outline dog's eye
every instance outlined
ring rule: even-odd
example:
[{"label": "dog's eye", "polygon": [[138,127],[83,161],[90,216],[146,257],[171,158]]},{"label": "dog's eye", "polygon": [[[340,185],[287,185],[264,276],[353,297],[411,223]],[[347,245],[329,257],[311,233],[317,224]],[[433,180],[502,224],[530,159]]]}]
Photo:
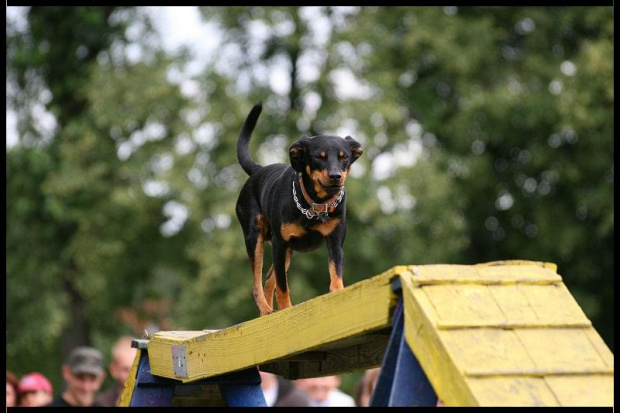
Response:
[{"label": "dog's eye", "polygon": [[346,161],[350,160],[349,159],[349,157],[345,155],[343,156],[341,156],[341,160]]},{"label": "dog's eye", "polygon": [[321,152],[321,153],[315,155],[314,158],[318,160],[324,160],[326,159],[326,155],[325,152]]}]

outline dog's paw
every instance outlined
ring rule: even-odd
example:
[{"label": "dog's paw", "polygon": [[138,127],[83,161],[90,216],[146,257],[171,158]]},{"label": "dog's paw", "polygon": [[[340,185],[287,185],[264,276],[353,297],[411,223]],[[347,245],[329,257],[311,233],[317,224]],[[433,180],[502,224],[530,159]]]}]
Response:
[{"label": "dog's paw", "polygon": [[260,317],[265,316],[276,312],[277,311],[271,308],[270,308],[268,309],[261,309],[260,312]]},{"label": "dog's paw", "polygon": [[330,292],[341,290],[345,287],[344,286],[342,279],[334,277],[332,277],[329,288]]}]

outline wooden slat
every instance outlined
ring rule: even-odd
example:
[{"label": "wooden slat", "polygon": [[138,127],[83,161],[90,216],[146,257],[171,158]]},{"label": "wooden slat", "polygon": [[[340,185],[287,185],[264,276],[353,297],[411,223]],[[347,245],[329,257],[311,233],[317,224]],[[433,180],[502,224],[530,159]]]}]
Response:
[{"label": "wooden slat", "polygon": [[570,366],[559,369],[541,369],[537,368],[530,370],[528,369],[518,368],[503,370],[499,369],[489,370],[477,370],[466,371],[465,374],[468,378],[475,378],[508,377],[512,376],[517,377],[543,377],[566,376],[590,376],[594,375],[601,376],[613,376],[614,372],[612,368],[605,368],[601,369],[593,368],[573,368]]},{"label": "wooden slat", "polygon": [[541,284],[552,282],[561,281],[561,277],[557,273],[557,267],[554,263],[514,260],[498,261],[475,265],[472,267],[476,268],[481,278],[496,278],[506,280],[513,280],[525,282],[530,281]]},{"label": "wooden slat", "polygon": [[601,359],[605,364],[609,368],[614,368],[614,355],[598,333],[592,328],[583,331],[585,335],[599,355]]},{"label": "wooden slat", "polygon": [[591,323],[563,284],[532,285],[514,284],[492,285],[458,284],[441,284],[437,285],[424,285],[416,289],[418,298],[423,292],[428,298],[424,300],[434,313],[432,320],[436,321],[437,328],[442,329],[473,327],[504,328],[515,328],[520,326],[530,328],[565,327],[569,328],[590,327]]},{"label": "wooden slat", "polygon": [[556,376],[546,377],[545,381],[556,397],[563,406],[614,406],[614,383],[613,376],[607,375],[592,375],[590,376]]},{"label": "wooden slat", "polygon": [[581,329],[591,327],[592,325],[591,321],[576,322],[559,322],[555,321],[550,323],[533,322],[528,320],[521,320],[518,319],[504,322],[486,321],[480,321],[465,323],[458,321],[441,321],[436,324],[436,329],[441,330],[470,329],[475,328],[507,329],[512,330],[519,328],[525,329],[538,328],[536,329],[559,328],[577,328]]},{"label": "wooden slat", "polygon": [[532,360],[536,368],[555,371],[562,371],[566,369],[574,370],[595,371],[608,369],[605,363],[582,329],[549,329],[545,330],[535,329],[518,329],[514,331],[527,350],[528,358]]},{"label": "wooden slat", "polygon": [[446,347],[449,354],[456,362],[460,373],[465,375],[471,372],[485,372],[492,373],[516,369],[533,370],[538,367],[530,357],[527,348],[523,345],[515,331],[496,329],[471,329],[469,330],[455,330],[441,331],[439,334],[442,344]]},{"label": "wooden slat", "polygon": [[496,302],[505,316],[506,321],[514,322],[521,320],[533,323],[552,325],[556,324],[575,325],[592,325],[587,317],[563,283],[539,285],[494,286],[488,287]]},{"label": "wooden slat", "polygon": [[526,283],[547,284],[561,282],[561,278],[555,271],[555,264],[539,262],[523,261],[514,260],[514,261],[495,262],[475,265],[448,265],[444,264],[434,265],[423,265],[409,266],[408,269],[411,273],[412,282],[417,285],[440,284],[447,283],[488,285],[489,284],[505,284]]},{"label": "wooden slat", "polygon": [[489,321],[493,322],[500,321],[505,321],[506,319],[501,309],[490,292],[488,286],[482,285],[444,284],[440,285],[430,285],[420,288],[429,298],[430,303],[436,311],[438,319],[433,321],[438,322],[442,320],[448,320],[453,322],[457,321],[472,323]]},{"label": "wooden slat", "polygon": [[511,407],[516,406],[560,406],[560,404],[551,388],[547,384],[544,378],[526,377],[504,377],[500,378],[467,378],[467,384],[473,393],[478,405],[483,406]]},{"label": "wooden slat", "polygon": [[[390,325],[390,309],[395,306],[396,298],[389,283],[405,268],[396,267],[380,275],[360,282],[339,291],[323,295],[290,308],[234,326],[210,333],[177,331],[155,333],[148,344],[149,358],[153,374],[163,377],[181,379],[184,383],[266,363],[314,349],[321,346],[384,328]],[[173,346],[184,345],[187,359],[187,377],[175,376],[171,350]],[[345,370],[352,367],[342,366]]]}]

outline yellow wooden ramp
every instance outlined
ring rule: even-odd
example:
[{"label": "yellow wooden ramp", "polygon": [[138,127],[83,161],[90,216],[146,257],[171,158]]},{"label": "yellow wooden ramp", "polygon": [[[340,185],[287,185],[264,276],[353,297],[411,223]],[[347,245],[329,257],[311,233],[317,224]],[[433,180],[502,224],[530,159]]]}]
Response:
[{"label": "yellow wooden ramp", "polygon": [[256,366],[291,379],[341,373],[380,365],[391,332],[392,314],[398,299],[392,288],[393,281],[400,280],[404,302],[404,325],[406,341],[418,360],[439,398],[447,406],[613,406],[613,355],[595,330],[558,275],[554,264],[526,261],[504,261],[475,265],[421,265],[399,266],[372,278],[354,284],[340,291],[323,295],[285,310],[217,331],[172,331],[155,333],[147,344],[152,375],[190,382]]}]

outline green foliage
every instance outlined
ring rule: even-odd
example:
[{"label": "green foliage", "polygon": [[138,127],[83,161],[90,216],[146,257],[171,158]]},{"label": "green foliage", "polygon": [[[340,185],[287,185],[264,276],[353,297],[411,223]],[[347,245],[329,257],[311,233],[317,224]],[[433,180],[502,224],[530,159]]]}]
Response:
[{"label": "green foliage", "polygon": [[[576,8],[508,7],[200,7],[205,22],[216,24],[224,39],[216,58],[194,79],[195,95],[184,94],[169,74],[182,71],[190,56],[165,54],[143,9],[106,7],[32,7],[28,13],[28,28],[20,29],[7,19],[7,103],[16,111],[21,142],[7,151],[7,366],[20,374],[37,369],[50,376],[60,390],[59,359],[73,345],[91,343],[105,350],[120,333],[139,335],[153,322],[157,328],[183,330],[226,327],[258,316],[251,295],[251,273],[234,207],[245,176],[236,160],[236,138],[251,105],[261,99],[265,105],[250,148],[258,163],[287,162],[287,146],[304,134],[333,133],[353,136],[363,144],[364,154],[353,166],[347,182],[348,224],[345,246],[345,286],[401,264],[474,263],[515,258],[555,262],[565,282],[608,345],[613,349],[613,108],[613,8],[605,7]],[[322,248],[309,254],[295,253],[289,273],[293,304],[328,292],[327,252]],[[55,125],[42,128],[37,107],[42,104],[56,117]],[[130,57],[128,46],[139,47],[140,58]],[[272,261],[266,246],[265,272]],[[179,224],[172,210],[185,212]],[[344,380],[350,392],[355,379]],[[268,76],[278,71],[278,82]]]}]

